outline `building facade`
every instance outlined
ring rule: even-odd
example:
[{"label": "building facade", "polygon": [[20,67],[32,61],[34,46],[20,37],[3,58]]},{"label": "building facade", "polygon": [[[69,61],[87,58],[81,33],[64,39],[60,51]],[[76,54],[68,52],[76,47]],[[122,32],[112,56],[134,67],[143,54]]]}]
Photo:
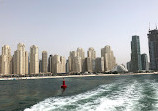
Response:
[{"label": "building facade", "polygon": [[42,73],[43,72],[42,61],[43,60],[39,59],[39,72]]},{"label": "building facade", "polygon": [[126,65],[129,72],[131,71],[131,61],[129,61],[129,63],[128,61]]},{"label": "building facade", "polygon": [[158,32],[157,28],[153,30],[149,30],[149,33],[147,34],[148,38],[149,49],[150,61],[150,70],[153,70],[158,71]]},{"label": "building facade", "polygon": [[114,56],[113,51],[112,51],[110,46],[106,45],[108,46],[105,46],[105,47],[101,49],[101,57],[105,58],[104,59],[104,71],[111,71],[114,67],[116,64],[116,60]]},{"label": "building facade", "polygon": [[70,51],[70,56],[68,58],[68,64],[69,72],[72,73],[78,73],[82,72],[83,65],[85,65],[84,62],[85,59],[84,56],[83,52],[78,50],[78,52],[76,51]]},{"label": "building facade", "polygon": [[86,67],[85,60],[85,53],[83,49],[81,48],[77,48],[77,49],[76,53],[78,58],[75,59],[78,60],[80,59],[81,61],[81,72],[85,72],[86,69],[84,68]]},{"label": "building facade", "polygon": [[131,71],[134,72],[139,72],[137,71],[142,70],[141,57],[140,51],[140,47],[139,36],[135,35],[136,36],[132,36],[131,47]]},{"label": "building facade", "polygon": [[42,71],[43,73],[47,73],[48,71],[48,67],[47,62],[48,64],[47,59],[47,51],[43,51],[42,54]]},{"label": "building facade", "polygon": [[87,71],[90,72],[94,72],[95,70],[95,64],[96,54],[96,50],[95,52],[94,47],[93,49],[92,47],[88,49],[87,54],[88,58],[87,56],[86,61]]},{"label": "building facade", "polygon": [[52,72],[52,55],[49,55],[48,62],[48,72]]},{"label": "building facade", "polygon": [[25,45],[23,43],[19,43],[17,47],[17,49],[18,50],[14,51],[14,60],[13,58],[14,66],[14,74],[19,74],[23,75],[27,73],[25,72],[28,72],[26,68],[29,67],[25,65],[28,63],[25,63],[25,62],[27,58],[26,55],[27,57],[27,52],[25,52]]},{"label": "building facade", "polygon": [[28,53],[29,52],[25,51],[25,74],[28,74],[29,72],[29,62]]},{"label": "building facade", "polygon": [[66,61],[64,57],[58,55],[54,55],[53,57],[52,55],[52,74],[63,73],[67,72],[66,71],[65,64],[66,66]]},{"label": "building facade", "polygon": [[141,58],[142,66],[142,70],[149,70],[149,66],[147,54],[141,54]]},{"label": "building facade", "polygon": [[101,57],[97,57],[95,60],[95,72],[104,72],[104,57],[99,58]]},{"label": "building facade", "polygon": [[39,58],[38,47],[34,45],[33,44],[30,48],[30,74],[39,74]]},{"label": "building facade", "polygon": [[2,55],[0,57],[0,73],[4,75],[11,74],[12,72],[12,61],[11,63],[12,58],[11,53],[11,49],[8,45],[4,45],[2,48]]}]

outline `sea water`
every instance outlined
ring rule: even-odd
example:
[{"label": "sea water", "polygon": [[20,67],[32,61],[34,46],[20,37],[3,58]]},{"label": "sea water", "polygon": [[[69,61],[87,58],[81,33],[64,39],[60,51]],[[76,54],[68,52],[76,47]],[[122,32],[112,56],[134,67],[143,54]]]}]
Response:
[{"label": "sea water", "polygon": [[66,83],[68,87],[63,93],[60,87],[62,83],[62,78],[54,79],[47,79],[25,80],[1,81],[0,82],[0,111],[58,111],[158,111],[158,75],[129,75],[127,76],[105,76],[87,77],[65,78]]}]

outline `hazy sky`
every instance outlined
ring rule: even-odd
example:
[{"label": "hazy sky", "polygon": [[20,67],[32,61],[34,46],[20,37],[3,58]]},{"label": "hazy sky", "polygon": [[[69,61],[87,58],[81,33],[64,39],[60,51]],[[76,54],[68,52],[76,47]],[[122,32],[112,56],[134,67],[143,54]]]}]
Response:
[{"label": "hazy sky", "polygon": [[7,43],[11,48],[12,52],[17,49],[17,44],[20,42],[24,43],[28,52],[30,47],[33,44],[39,46],[39,53],[41,58],[41,51],[44,50],[48,51],[48,54],[58,54],[66,57],[67,58],[69,54],[69,51],[75,50],[79,47],[83,48],[87,57],[87,51],[89,47],[93,47],[96,51],[98,57],[100,56],[101,50],[105,45],[110,45],[115,54],[116,60],[118,64],[125,63],[130,60],[131,46],[130,48],[131,36],[134,35],[139,35],[140,37],[141,53],[148,53],[148,42],[147,35],[149,28],[149,21],[152,29],[156,29],[155,28],[158,23],[158,0],[0,0],[0,48]]}]

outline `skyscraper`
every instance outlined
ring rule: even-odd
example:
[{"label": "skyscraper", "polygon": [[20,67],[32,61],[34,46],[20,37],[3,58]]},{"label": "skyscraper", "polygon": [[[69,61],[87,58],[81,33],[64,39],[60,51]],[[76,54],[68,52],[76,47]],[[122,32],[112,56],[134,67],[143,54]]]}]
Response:
[{"label": "skyscraper", "polygon": [[141,57],[140,51],[140,47],[139,36],[135,35],[136,36],[132,36],[131,47],[131,71],[134,72],[139,72],[137,71],[142,70]]},{"label": "skyscraper", "polygon": [[77,48],[77,51],[70,51],[70,56],[68,58],[68,64],[69,72],[74,73],[78,73],[86,71],[85,70],[85,57],[84,52],[82,48]]},{"label": "skyscraper", "polygon": [[52,55],[52,73],[54,74],[61,73],[65,73],[66,71],[65,67],[66,63],[66,61],[64,57],[58,55],[54,55],[53,57]]},{"label": "skyscraper", "polygon": [[147,54],[142,54],[141,57],[142,66],[142,70],[149,70],[149,66]]},{"label": "skyscraper", "polygon": [[66,73],[69,73],[69,62],[70,61],[66,60]]},{"label": "skyscraper", "polygon": [[52,72],[52,55],[49,55],[48,62],[48,72]]},{"label": "skyscraper", "polygon": [[74,71],[75,73],[79,73],[82,72],[82,61],[81,57],[76,56],[75,58],[74,56]]},{"label": "skyscraper", "polygon": [[38,47],[34,45],[33,44],[30,48],[30,74],[38,74],[39,72],[39,58],[38,51]]},{"label": "skyscraper", "polygon": [[75,57],[77,56],[76,51],[70,51],[70,54],[68,58],[68,64],[69,72],[74,73],[72,72],[76,72],[75,69],[76,69],[75,66]]},{"label": "skyscraper", "polygon": [[104,57],[97,57],[95,60],[95,72],[104,72]]},{"label": "skyscraper", "polygon": [[116,64],[116,60],[114,56],[113,52],[110,47],[111,46],[106,45],[108,46],[105,46],[105,47],[101,49],[101,57],[105,58],[104,59],[104,71],[109,71],[113,69]]},{"label": "skyscraper", "polygon": [[150,60],[150,69],[152,70],[156,70],[157,72],[158,68],[158,32],[157,28],[153,30],[149,30],[149,31],[148,35],[147,33],[148,37],[149,50]]},{"label": "skyscraper", "polygon": [[14,65],[14,74],[20,74],[24,75],[26,73],[25,70],[26,66],[25,61],[26,60],[25,55],[25,45],[21,43],[19,43],[17,47],[17,49],[14,53],[14,61],[13,59]]},{"label": "skyscraper", "polygon": [[39,72],[42,73],[43,72],[42,67],[43,69],[42,64],[42,60],[40,58],[39,63]]},{"label": "skyscraper", "polygon": [[29,64],[28,61],[29,63],[28,57],[28,53],[29,52],[25,51],[25,74],[28,74],[29,70],[29,69],[28,66],[29,68]]},{"label": "skyscraper", "polygon": [[47,61],[47,51],[43,51],[42,54],[42,71],[43,73],[47,73],[48,68]]},{"label": "skyscraper", "polygon": [[0,70],[2,74],[6,75],[7,74],[11,74],[12,73],[12,69],[11,65],[12,67],[11,62],[12,58],[11,53],[11,49],[8,45],[4,45],[2,48],[2,55],[0,57],[0,64],[1,68],[0,66],[1,69]]},{"label": "skyscraper", "polygon": [[[82,60],[81,61],[81,72],[85,72],[85,53],[83,49],[81,48],[77,48],[76,54],[77,52],[77,57],[80,57],[78,59]],[[76,59],[77,61],[77,58]]]},{"label": "skyscraper", "polygon": [[95,49],[91,47],[92,48],[89,48],[87,52],[88,57],[86,59],[87,64],[86,62],[87,67],[87,71],[90,72],[94,72],[95,70],[95,65],[96,51],[94,50]]},{"label": "skyscraper", "polygon": [[87,52],[87,56],[94,59],[96,58],[96,50],[95,52],[94,48],[90,47]]}]

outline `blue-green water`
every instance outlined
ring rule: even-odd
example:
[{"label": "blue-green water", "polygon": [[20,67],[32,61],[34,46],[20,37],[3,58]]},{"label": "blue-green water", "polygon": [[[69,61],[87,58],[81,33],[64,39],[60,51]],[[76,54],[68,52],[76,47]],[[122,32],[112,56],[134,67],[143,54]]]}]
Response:
[{"label": "blue-green water", "polygon": [[26,80],[0,81],[0,111],[58,111],[158,111],[158,75],[137,75],[133,76],[125,76],[93,77],[71,78],[65,78],[68,87],[63,94],[61,89],[59,88],[62,83],[62,78],[56,79],[48,79]]}]

